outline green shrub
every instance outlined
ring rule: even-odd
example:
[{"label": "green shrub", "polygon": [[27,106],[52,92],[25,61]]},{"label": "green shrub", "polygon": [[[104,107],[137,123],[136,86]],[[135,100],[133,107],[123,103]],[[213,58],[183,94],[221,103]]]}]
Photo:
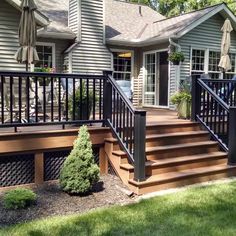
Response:
[{"label": "green shrub", "polygon": [[73,149],[68,157],[64,163],[60,173],[60,184],[62,189],[66,192],[73,194],[85,194],[89,192],[94,184],[99,180],[99,167],[95,164],[94,159],[92,148],[92,143],[91,143],[89,134],[86,126],[80,127],[78,138],[75,140]]},{"label": "green shrub", "polygon": [[185,59],[184,54],[181,52],[171,52],[173,53],[169,54],[168,60],[172,62],[172,63],[176,63],[183,62]]},{"label": "green shrub", "polygon": [[[87,96],[87,91],[85,83],[83,81],[81,88],[79,87],[76,89],[75,94],[75,104],[74,101],[74,96],[72,95],[69,96],[69,105],[68,103],[70,117],[73,118],[73,114],[75,114],[75,120],[88,120],[90,116],[93,104],[93,102],[94,96],[93,91],[89,90],[89,92]],[[97,102],[97,97],[95,94],[95,102]],[[75,108],[73,105],[74,102]],[[88,112],[87,110],[88,107]],[[81,115],[80,113],[81,111]]]},{"label": "green shrub", "polygon": [[18,189],[10,190],[7,192],[5,194],[3,198],[3,204],[6,209],[20,209],[25,208],[36,202],[36,198],[37,198],[36,194],[31,190],[22,188],[16,188]]}]

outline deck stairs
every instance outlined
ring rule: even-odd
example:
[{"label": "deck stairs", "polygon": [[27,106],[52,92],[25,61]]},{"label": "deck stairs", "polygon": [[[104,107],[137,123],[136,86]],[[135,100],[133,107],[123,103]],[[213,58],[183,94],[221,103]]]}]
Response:
[{"label": "deck stairs", "polygon": [[146,134],[146,180],[142,182],[138,182],[134,180],[134,169],[133,165],[129,163],[126,153],[121,148],[116,138],[109,138],[105,139],[105,153],[111,165],[124,184],[128,186],[133,192],[139,195],[152,192],[170,188],[174,188],[186,185],[209,181],[231,176],[236,174],[236,166],[227,166],[227,153],[220,150],[220,147],[217,142],[211,140],[209,133],[202,129],[201,125],[195,122],[183,121],[185,122],[171,123],[151,124],[147,125]]}]

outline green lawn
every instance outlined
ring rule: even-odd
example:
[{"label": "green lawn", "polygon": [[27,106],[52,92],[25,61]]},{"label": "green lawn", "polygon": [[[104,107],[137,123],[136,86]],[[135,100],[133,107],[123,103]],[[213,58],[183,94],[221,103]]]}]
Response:
[{"label": "green lawn", "polygon": [[212,186],[191,188],[184,191],[143,201],[137,204],[120,207],[115,207],[107,209],[95,211],[82,215],[77,215],[66,217],[59,217],[36,221],[29,223],[15,226],[0,230],[0,235],[23,236],[41,236],[46,235],[55,236],[59,235],[63,236],[80,235],[123,235],[147,236],[156,235],[175,235],[179,236],[188,235],[202,235],[200,236],[210,235],[214,236],[221,235],[227,236],[231,235],[236,236],[236,182],[232,182]]}]

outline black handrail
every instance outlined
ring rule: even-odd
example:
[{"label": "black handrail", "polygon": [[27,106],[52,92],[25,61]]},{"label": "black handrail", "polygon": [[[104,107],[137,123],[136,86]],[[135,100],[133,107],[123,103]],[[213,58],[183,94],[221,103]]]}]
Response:
[{"label": "black handrail", "polygon": [[18,127],[27,126],[56,125],[60,124],[64,126],[68,124],[81,124],[104,123],[102,116],[103,110],[103,85],[105,80],[103,75],[62,74],[54,73],[28,72],[0,71],[0,97],[1,101],[0,118],[0,127],[14,127],[16,131]]},{"label": "black handrail", "polygon": [[235,146],[236,138],[236,107],[231,105],[235,99],[232,84],[235,84],[235,81],[229,80],[220,80],[202,79],[197,76],[192,76],[192,117],[191,115],[193,121],[199,121],[210,133],[213,139],[214,139],[221,145],[222,149],[229,153],[228,162],[230,164],[236,165],[236,150]]},{"label": "black handrail", "polygon": [[129,99],[124,93],[120,87],[110,74],[111,73],[105,73],[107,80],[105,81],[104,92],[104,98],[106,101],[106,106],[104,110],[105,119],[108,123],[123,149],[125,150],[131,163],[134,163],[134,179],[138,181],[143,181],[145,178],[145,163],[146,159],[145,152],[146,126],[146,111],[140,110],[135,109],[133,105]]}]

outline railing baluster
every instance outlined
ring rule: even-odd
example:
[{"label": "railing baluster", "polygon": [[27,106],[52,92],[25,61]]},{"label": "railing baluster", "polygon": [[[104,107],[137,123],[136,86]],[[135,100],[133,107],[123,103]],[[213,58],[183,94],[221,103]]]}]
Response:
[{"label": "railing baluster", "polygon": [[67,122],[69,119],[68,112],[69,108],[68,104],[69,106],[68,102],[69,104],[69,97],[68,90],[69,92],[68,78],[66,78],[66,99],[65,104],[66,102],[65,107],[65,117]]},{"label": "railing baluster", "polygon": [[19,112],[19,123],[21,123],[22,117],[22,77],[19,77],[18,88],[18,98]]},{"label": "railing baluster", "polygon": [[35,121],[37,124],[39,120],[38,115],[39,111],[38,110],[38,106],[39,100],[38,102],[39,97],[38,92],[38,77],[37,76],[33,79],[35,79]]},{"label": "railing baluster", "polygon": [[59,92],[58,97],[58,121],[61,121],[61,79],[63,78],[59,78],[58,81],[58,94]]},{"label": "railing baluster", "polygon": [[75,84],[76,86],[76,81],[74,77],[73,80],[73,118],[72,118],[74,122],[76,119],[75,115],[76,117],[76,88]]},{"label": "railing baluster", "polygon": [[30,80],[29,76],[27,76],[26,81],[26,102],[27,106],[26,107],[27,118],[26,118],[28,123],[30,123]]},{"label": "railing baluster", "polygon": [[43,77],[43,122],[46,122],[46,79],[47,78]]},{"label": "railing baluster", "polygon": [[96,82],[94,78],[93,80],[93,100],[92,104],[93,106],[93,120],[95,120],[95,114],[96,100],[96,83],[94,82]]},{"label": "railing baluster", "polygon": [[52,76],[50,83],[51,81],[51,120],[53,123],[54,119],[54,79]]},{"label": "railing baluster", "polygon": [[10,122],[13,123],[13,78],[14,77],[10,76]]},{"label": "railing baluster", "polygon": [[83,82],[81,77],[80,80],[80,94],[79,105],[80,115],[79,119],[82,120],[82,118],[83,106],[82,108],[83,104],[82,95],[84,91],[83,90]]},{"label": "railing baluster", "polygon": [[4,111],[4,98],[5,100],[4,95],[4,91],[5,93],[4,88],[5,78],[2,74],[1,79],[1,111],[2,115],[1,113],[2,124],[4,124],[4,118],[5,120]]}]

